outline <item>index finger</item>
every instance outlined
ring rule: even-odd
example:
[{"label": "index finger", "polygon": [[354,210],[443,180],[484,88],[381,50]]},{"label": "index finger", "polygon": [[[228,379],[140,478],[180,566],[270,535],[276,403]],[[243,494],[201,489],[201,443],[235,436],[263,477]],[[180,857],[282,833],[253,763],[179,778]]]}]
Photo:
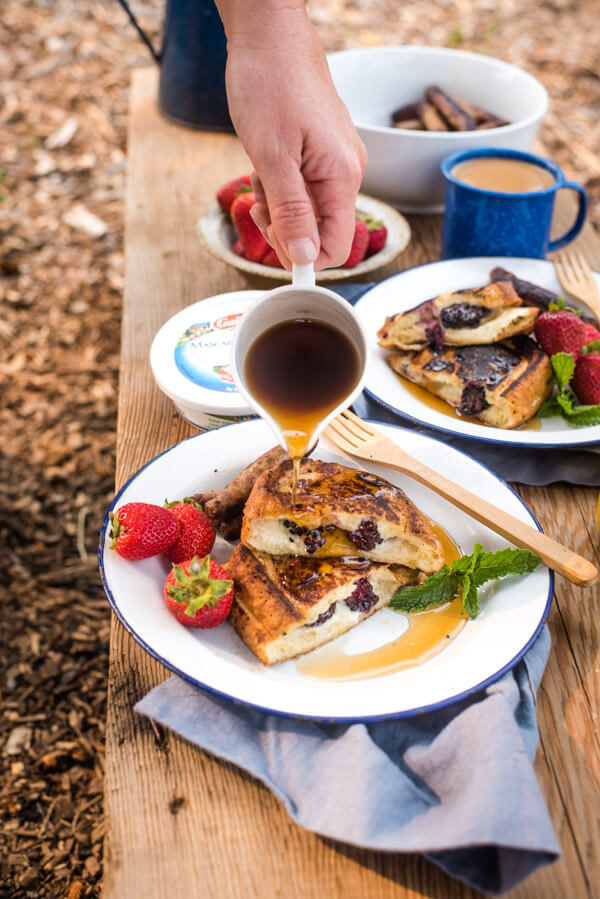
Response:
[{"label": "index finger", "polygon": [[357,192],[337,183],[324,182],[310,185],[318,213],[318,225],[320,241],[320,251],[315,263],[315,269],[320,270],[324,268],[343,266],[349,256],[355,228]]}]

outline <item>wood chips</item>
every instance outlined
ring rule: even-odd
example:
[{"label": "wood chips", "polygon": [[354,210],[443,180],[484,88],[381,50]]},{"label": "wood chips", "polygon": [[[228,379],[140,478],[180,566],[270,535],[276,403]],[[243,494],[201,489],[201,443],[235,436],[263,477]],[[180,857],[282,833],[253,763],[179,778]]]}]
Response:
[{"label": "wood chips", "polygon": [[[86,897],[99,895],[102,860],[103,757],[109,614],[97,570],[95,555],[101,521],[113,492],[121,292],[123,285],[123,199],[128,88],[131,69],[150,62],[115,0],[39,0],[3,4],[0,20],[0,284],[0,546],[1,599],[0,668],[0,897]],[[553,103],[541,136],[548,152],[591,191],[591,219],[600,224],[600,53],[593,0],[543,2],[460,0],[453,4],[424,0],[401,4],[386,0],[313,0],[308,6],[328,49],[384,43],[422,43],[458,46],[499,56],[529,69],[547,85]],[[156,0],[135,5],[150,31],[159,32],[163,3]]]}]

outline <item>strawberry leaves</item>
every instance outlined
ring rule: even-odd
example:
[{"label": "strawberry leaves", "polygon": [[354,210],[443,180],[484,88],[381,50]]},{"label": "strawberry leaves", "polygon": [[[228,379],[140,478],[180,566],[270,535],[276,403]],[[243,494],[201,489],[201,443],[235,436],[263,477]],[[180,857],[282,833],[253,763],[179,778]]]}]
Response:
[{"label": "strawberry leaves", "polygon": [[178,603],[185,606],[185,614],[191,617],[200,609],[207,605],[214,609],[223,597],[227,595],[233,586],[233,581],[228,579],[216,579],[210,577],[210,559],[207,555],[201,562],[196,555],[191,562],[188,575],[182,565],[174,564],[172,568],[175,583],[167,586],[168,595]]},{"label": "strawberry leaves", "polygon": [[453,562],[451,566],[446,565],[438,572],[432,575],[421,585],[404,588],[398,591],[391,600],[390,607],[398,611],[409,612],[420,611],[452,600],[462,588],[463,607],[471,619],[475,619],[480,611],[478,589],[486,582],[504,577],[510,574],[523,575],[533,571],[540,563],[538,556],[528,550],[508,548],[495,552],[483,551],[483,546],[477,542],[471,555],[463,556]]}]

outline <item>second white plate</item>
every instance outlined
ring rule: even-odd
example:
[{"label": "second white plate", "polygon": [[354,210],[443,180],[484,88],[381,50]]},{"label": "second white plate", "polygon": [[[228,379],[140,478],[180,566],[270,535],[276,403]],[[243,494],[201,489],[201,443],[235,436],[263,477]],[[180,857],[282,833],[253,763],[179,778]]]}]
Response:
[{"label": "second white plate", "polygon": [[[492,443],[542,447],[578,446],[600,442],[600,425],[577,428],[558,417],[540,420],[540,430],[507,430],[466,421],[452,415],[450,405],[446,414],[430,407],[413,395],[400,377],[395,374],[386,362],[387,351],[378,345],[377,334],[387,316],[410,310],[420,303],[447,291],[476,287],[489,283],[490,271],[497,266],[502,266],[521,278],[558,293],[562,292],[551,263],[543,260],[506,257],[483,257],[448,260],[413,268],[385,280],[363,295],[354,308],[366,328],[369,351],[365,391],[376,401],[401,417],[437,430]],[[568,299],[573,306],[582,305]],[[600,275],[595,275],[600,288]]]}]

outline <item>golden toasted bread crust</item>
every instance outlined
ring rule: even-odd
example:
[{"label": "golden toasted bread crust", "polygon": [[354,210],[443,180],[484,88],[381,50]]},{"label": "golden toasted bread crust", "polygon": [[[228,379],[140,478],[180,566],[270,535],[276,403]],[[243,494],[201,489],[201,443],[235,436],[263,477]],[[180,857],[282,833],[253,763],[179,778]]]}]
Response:
[{"label": "golden toasted bread crust", "polygon": [[243,595],[243,604],[249,614],[259,621],[264,629],[273,636],[278,636],[293,628],[314,620],[316,607],[337,588],[347,588],[348,597],[353,591],[356,581],[369,575],[372,571],[389,572],[390,579],[400,586],[416,582],[420,574],[419,570],[398,566],[389,566],[357,558],[349,559],[339,558],[334,560],[293,556],[273,557],[265,553],[253,552],[240,543],[235,549],[227,565],[227,569],[234,581],[236,592],[240,591]]},{"label": "golden toasted bread crust", "polygon": [[[417,353],[395,352],[389,354],[388,361],[394,371],[443,399],[467,416],[501,428],[515,428],[532,418],[549,394],[553,383],[552,370],[549,358],[535,342],[524,336],[488,346],[446,347],[438,353],[428,347]],[[473,411],[464,390],[484,392],[486,406],[480,411]]]},{"label": "golden toasted bread crust", "polygon": [[400,532],[413,535],[432,547],[438,547],[439,543],[427,519],[399,488],[379,477],[366,472],[316,460],[307,459],[302,462],[296,497],[296,506],[292,509],[292,462],[286,460],[263,474],[256,482],[246,504],[242,540],[247,536],[249,523],[257,519],[285,519],[288,515],[310,527],[317,527],[325,521],[336,523],[336,519],[354,516],[388,523]]},{"label": "golden toasted bread crust", "polygon": [[322,627],[303,627],[315,623],[319,615],[329,609],[332,602],[339,602],[350,597],[361,579],[368,579],[378,592],[382,584],[387,598],[381,596],[380,603],[386,604],[396,588],[418,582],[421,572],[401,566],[389,566],[358,559],[348,560],[338,559],[333,561],[288,556],[273,558],[265,554],[253,553],[241,544],[234,551],[226,567],[235,583],[235,598],[229,618],[230,622],[249,648],[267,665],[290,656],[282,639],[291,632],[303,628],[302,643],[288,641],[288,645],[296,646],[295,655],[331,639],[361,620],[342,622],[335,634]]}]

